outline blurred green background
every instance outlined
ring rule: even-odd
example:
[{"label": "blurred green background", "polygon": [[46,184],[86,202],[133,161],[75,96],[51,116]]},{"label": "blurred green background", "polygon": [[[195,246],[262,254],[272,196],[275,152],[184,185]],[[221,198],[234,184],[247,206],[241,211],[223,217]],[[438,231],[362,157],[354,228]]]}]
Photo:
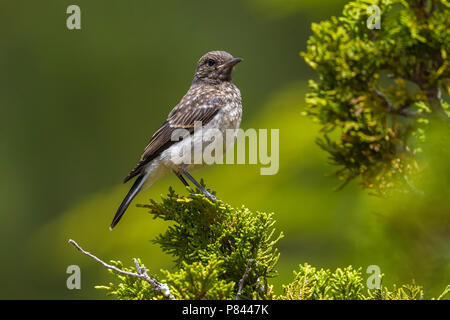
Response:
[{"label": "blurred green background", "polygon": [[[216,165],[194,173],[197,178],[203,177],[209,186],[216,190],[220,198],[235,206],[245,205],[254,210],[276,212],[277,228],[286,234],[279,244],[281,255],[279,266],[280,276],[272,281],[277,292],[292,278],[292,272],[301,262],[327,268],[377,265],[385,275],[385,285],[413,280],[425,287],[426,297],[439,294],[450,281],[450,236],[448,191],[450,187],[449,153],[428,152],[429,172],[423,181],[424,196],[406,194],[392,198],[378,198],[371,196],[354,182],[340,192],[333,191],[339,182],[327,175],[335,169],[327,163],[327,155],[315,144],[318,128],[311,120],[301,115],[308,79],[316,77],[299,56],[299,52],[305,50],[311,24],[340,13],[345,1],[266,0],[192,1],[73,1],[51,0],[40,1],[2,0],[0,4],[0,212],[1,298],[61,298],[105,298],[104,292],[93,289],[94,285],[106,283],[111,279],[104,268],[77,252],[66,242],[70,238],[105,260],[116,259],[131,265],[133,257],[141,257],[152,273],[172,266],[170,259],[150,240],[167,227],[165,223],[153,220],[145,210],[132,205],[118,227],[112,233],[107,229],[115,211],[130,186],[120,184],[123,178],[135,164],[152,134],[189,87],[197,59],[207,51],[225,50],[246,60],[237,67],[233,81],[241,89],[244,106],[242,128],[280,128],[280,170],[276,176],[260,176],[258,165]],[[186,192],[175,176],[169,175],[138,196],[134,203],[145,203],[151,198],[157,199],[172,185],[178,192]],[[66,28],[66,9],[72,3],[81,7],[82,30],[72,32]],[[80,265],[82,272],[82,289],[70,291],[66,287],[66,267],[73,264]]]}]

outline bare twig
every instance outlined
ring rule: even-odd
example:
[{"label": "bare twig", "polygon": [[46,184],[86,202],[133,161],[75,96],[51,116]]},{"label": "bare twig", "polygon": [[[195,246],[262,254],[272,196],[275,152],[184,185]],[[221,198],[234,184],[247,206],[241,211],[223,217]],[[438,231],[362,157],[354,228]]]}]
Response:
[{"label": "bare twig", "polygon": [[86,255],[90,257],[105,267],[114,271],[120,274],[131,276],[145,281],[149,283],[153,288],[155,290],[161,293],[165,297],[170,299],[175,300],[175,297],[171,294],[167,284],[163,284],[152,278],[148,275],[144,266],[140,266],[136,258],[133,258],[136,267],[137,273],[125,271],[118,268],[103,261],[94,255],[82,249],[74,240],[70,239],[68,242],[74,246],[81,252]]},{"label": "bare twig", "polygon": [[407,117],[413,117],[411,118],[417,117],[420,115],[417,113],[412,112],[403,107],[403,108],[396,109],[394,106],[387,98],[382,92],[376,89],[372,89],[376,96],[377,96],[381,99],[382,99],[385,104],[387,108],[386,109],[387,113],[391,113],[396,114]]},{"label": "bare twig", "polygon": [[[410,81],[416,83],[419,87],[425,94],[427,98],[427,102],[428,102],[431,108],[442,120],[446,121],[450,121],[450,115],[444,108],[441,103],[441,91],[439,86],[432,87],[428,87],[420,77],[415,75],[410,75],[405,77],[405,79]],[[436,59],[440,60],[440,54]]]},{"label": "bare twig", "polygon": [[242,277],[239,282],[239,287],[236,296],[235,300],[239,300],[242,293],[243,286],[245,281],[248,276],[250,269],[251,265],[254,261],[254,259],[249,259],[247,265],[246,269]]},{"label": "bare twig", "polygon": [[431,107],[442,120],[446,121],[450,121],[450,117],[449,113],[445,110],[441,103],[441,93],[440,88],[436,87],[425,91],[427,98],[428,102]]},{"label": "bare twig", "polygon": [[373,89],[373,91],[377,96],[383,100],[387,107],[387,112],[390,113],[394,111],[395,109],[394,105],[392,104],[382,92],[376,89]]},{"label": "bare twig", "polygon": [[405,181],[409,187],[410,187],[412,191],[419,195],[423,196],[425,194],[424,191],[421,190],[414,186],[414,185],[405,174],[404,177],[403,175]]}]

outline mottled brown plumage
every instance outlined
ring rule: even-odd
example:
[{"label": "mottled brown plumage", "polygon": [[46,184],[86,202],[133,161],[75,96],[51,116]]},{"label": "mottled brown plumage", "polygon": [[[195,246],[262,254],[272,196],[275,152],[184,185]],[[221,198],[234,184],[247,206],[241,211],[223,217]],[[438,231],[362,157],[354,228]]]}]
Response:
[{"label": "mottled brown plumage", "polygon": [[[184,176],[192,182],[208,197],[213,200],[218,198],[211,194],[191,176],[191,175],[187,172],[205,164],[177,163],[172,156],[187,146],[190,147],[197,144],[204,145],[209,139],[208,135],[197,137],[194,131],[195,124],[200,122],[203,128],[210,129],[218,129],[225,137],[225,131],[229,129],[233,130],[235,139],[240,124],[242,112],[241,97],[239,89],[232,82],[233,67],[243,59],[233,57],[229,53],[222,51],[213,51],[202,56],[198,62],[193,81],[191,86],[187,93],[169,114],[167,119],[151,138],[138,163],[126,178],[125,183],[134,177],[138,176],[133,185],[116,212],[110,227],[111,230],[120,220],[130,203],[142,188],[149,186],[161,176],[172,170],[183,183],[188,186],[187,181],[182,177]],[[172,141],[172,133],[179,128],[185,129],[190,133],[181,140]],[[224,142],[224,152],[234,144],[234,140]]]},{"label": "mottled brown plumage", "polygon": [[229,90],[224,90],[229,82],[231,91],[238,89],[231,85],[233,66],[243,59],[235,58],[226,52],[222,51],[213,51],[202,56],[198,62],[192,85],[180,102],[175,106],[169,114],[167,119],[159,129],[153,135],[143,153],[140,160],[136,166],[123,181],[126,182],[135,176],[141,173],[143,168],[152,160],[175,142],[170,140],[174,130],[178,128],[183,128],[192,133],[195,121],[200,121],[204,127],[218,112],[220,108],[230,103],[234,96],[229,94]]},{"label": "mottled brown plumage", "polygon": [[[200,122],[203,128],[210,129],[218,129],[225,135],[226,129],[232,129],[235,137],[241,121],[242,111],[240,90],[231,82],[234,66],[242,60],[222,51],[213,51],[206,54],[198,61],[191,87],[186,94],[170,113],[167,119],[151,138],[140,159],[136,166],[125,179],[125,183],[134,177],[138,176],[130,190],[118,208],[110,227],[111,230],[120,220],[133,199],[143,187],[148,186],[164,174],[172,170],[185,185],[189,185],[183,175],[196,185],[209,199],[218,199],[211,194],[190,175],[188,171],[205,164],[178,163],[173,159],[173,155],[187,147],[191,148],[192,145],[204,145],[210,138],[206,135],[197,136],[193,134],[195,124]],[[179,128],[188,130],[188,135],[181,140],[172,141],[172,133]],[[224,143],[225,150],[234,144],[234,140]]]},{"label": "mottled brown plumage", "polygon": [[[242,115],[241,94],[238,88],[231,82],[234,66],[242,60],[222,51],[213,51],[206,54],[198,61],[191,87],[186,94],[170,113],[167,119],[153,135],[143,153],[140,160],[136,166],[125,179],[125,183],[134,177],[138,176],[130,190],[118,208],[110,227],[111,230],[120,220],[133,199],[144,186],[149,186],[162,175],[172,170],[185,185],[189,185],[183,175],[196,185],[206,196],[213,200],[218,198],[211,194],[190,175],[188,171],[205,164],[178,163],[171,157],[187,146],[191,149],[191,145],[204,145],[209,139],[208,135],[196,137],[193,133],[195,124],[200,122],[203,128],[220,130],[224,136],[227,129],[232,129],[235,137],[240,124]],[[189,134],[181,140],[172,141],[172,134],[175,130],[181,128],[187,130]],[[234,140],[224,143],[225,150],[234,144]]]}]

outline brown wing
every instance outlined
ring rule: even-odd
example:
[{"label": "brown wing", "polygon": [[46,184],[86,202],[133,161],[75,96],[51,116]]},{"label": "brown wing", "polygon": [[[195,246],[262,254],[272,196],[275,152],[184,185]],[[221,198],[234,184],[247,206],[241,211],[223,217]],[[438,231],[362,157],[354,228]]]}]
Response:
[{"label": "brown wing", "polygon": [[187,129],[191,134],[194,129],[194,123],[199,120],[203,126],[209,122],[217,113],[219,111],[222,104],[222,100],[216,97],[202,104],[193,103],[189,104],[183,104],[183,101],[173,109],[168,118],[158,130],[153,135],[143,153],[140,160],[136,166],[123,181],[126,182],[135,176],[141,173],[144,167],[152,160],[177,141],[172,141],[171,137],[174,130],[181,128]]}]

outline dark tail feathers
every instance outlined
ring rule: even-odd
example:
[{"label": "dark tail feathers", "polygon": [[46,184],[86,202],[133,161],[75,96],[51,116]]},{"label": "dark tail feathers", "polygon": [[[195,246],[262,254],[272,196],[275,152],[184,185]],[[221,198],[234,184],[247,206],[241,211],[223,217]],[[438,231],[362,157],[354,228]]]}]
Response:
[{"label": "dark tail feathers", "polygon": [[124,199],[118,209],[116,213],[110,226],[110,230],[111,230],[115,227],[122,217],[131,202],[139,192],[141,189],[148,175],[144,173],[139,176],[135,181],[133,185]]}]

